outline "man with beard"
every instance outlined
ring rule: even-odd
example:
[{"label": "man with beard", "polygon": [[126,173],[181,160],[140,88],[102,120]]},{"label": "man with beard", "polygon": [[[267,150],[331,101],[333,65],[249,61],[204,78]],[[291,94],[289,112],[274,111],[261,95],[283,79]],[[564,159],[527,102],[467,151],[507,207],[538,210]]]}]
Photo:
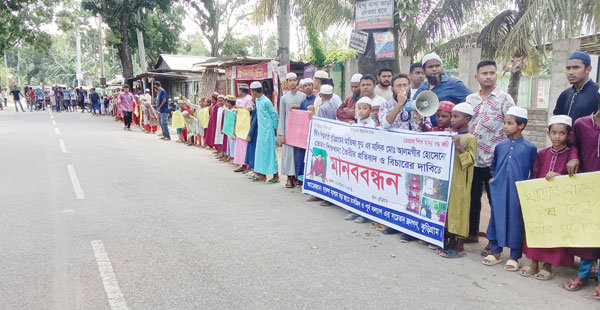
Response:
[{"label": "man with beard", "polygon": [[416,94],[420,86],[424,81],[425,76],[423,68],[423,65],[420,63],[415,63],[410,66],[409,74],[410,90],[411,100],[414,100]]},{"label": "man with beard", "polygon": [[378,77],[379,82],[375,89],[375,95],[379,96],[383,98],[388,102],[393,100],[393,94],[391,85],[391,81],[393,76],[393,71],[388,68],[383,68],[379,70]]},{"label": "man with beard", "polygon": [[590,56],[584,52],[574,52],[567,61],[566,68],[567,79],[572,86],[563,91],[557,100],[556,106],[552,115],[566,115],[571,117],[574,124],[577,119],[581,117],[593,114],[597,109],[597,103],[600,99],[600,94],[598,93],[599,85],[589,78],[589,74],[592,69]]},{"label": "man with beard", "polygon": [[356,123],[356,105],[361,96],[360,87],[360,79],[362,78],[362,74],[357,74],[352,75],[350,84],[351,86],[352,94],[346,98],[342,104],[337,111],[337,119],[344,122],[352,123]]},{"label": "man with beard", "polygon": [[[441,59],[434,51],[423,58],[422,63],[427,81],[423,82],[416,93],[415,98],[424,90],[429,90],[434,92],[438,97],[439,101],[449,101],[455,104],[465,102],[466,97],[472,93],[470,89],[465,86],[463,82],[455,78],[449,76],[443,72],[442,63]],[[435,114],[430,117],[433,126],[437,126],[436,116]]]}]

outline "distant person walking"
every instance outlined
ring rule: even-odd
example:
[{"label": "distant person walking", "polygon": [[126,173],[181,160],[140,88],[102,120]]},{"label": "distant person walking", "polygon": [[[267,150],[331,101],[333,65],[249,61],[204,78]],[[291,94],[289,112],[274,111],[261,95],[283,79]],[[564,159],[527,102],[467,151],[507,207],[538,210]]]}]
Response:
[{"label": "distant person walking", "polygon": [[[15,106],[16,111],[18,112],[18,107],[19,105],[21,108],[22,112],[25,112],[20,99],[20,96],[24,96],[23,95],[20,90],[18,90],[16,86],[13,86],[13,90],[11,92]],[[18,103],[18,106],[17,105]]]}]

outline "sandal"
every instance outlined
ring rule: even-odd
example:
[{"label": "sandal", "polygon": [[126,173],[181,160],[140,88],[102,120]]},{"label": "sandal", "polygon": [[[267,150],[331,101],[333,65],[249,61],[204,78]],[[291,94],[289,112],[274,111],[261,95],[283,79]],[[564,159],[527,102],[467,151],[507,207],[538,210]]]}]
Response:
[{"label": "sandal", "polygon": [[266,178],[264,179],[254,176],[252,180],[252,182],[265,182],[266,180]]},{"label": "sandal", "polygon": [[535,270],[530,266],[529,265],[524,267],[519,270],[519,275],[523,276],[524,277],[531,277],[529,276],[537,275],[536,270]]},{"label": "sandal", "polygon": [[587,281],[581,279],[577,281],[575,279],[571,278],[570,278],[569,282],[563,283],[562,286],[565,289],[569,291],[577,291],[583,287],[587,282]]},{"label": "sandal", "polygon": [[360,216],[358,217],[353,221],[356,223],[366,223],[370,222],[370,220],[364,217]]},{"label": "sandal", "polygon": [[440,249],[440,250],[438,253],[440,256],[445,258],[452,259],[464,257],[466,256],[466,252],[459,253],[452,249],[445,251]]},{"label": "sandal", "polygon": [[509,259],[504,266],[504,270],[510,272],[515,272],[519,270],[519,262],[513,259]]},{"label": "sandal", "polygon": [[554,275],[555,274],[546,270],[542,269],[542,270],[535,274],[535,279],[542,281],[547,281],[553,278]]},{"label": "sandal", "polygon": [[321,199],[315,196],[310,196],[307,200],[307,202],[316,202],[321,200]]},{"label": "sandal", "polygon": [[464,243],[478,243],[478,236],[470,236],[464,240]]},{"label": "sandal", "polygon": [[346,220],[352,220],[352,221],[359,217],[359,215],[352,213],[350,213],[343,218]]},{"label": "sandal", "polygon": [[480,254],[481,254],[481,256],[485,257],[492,254],[491,249],[491,248],[488,244],[484,249]]},{"label": "sandal", "polygon": [[269,180],[268,183],[272,184],[276,184],[281,182],[280,181],[277,177],[277,179],[275,178],[273,178]]},{"label": "sandal", "polygon": [[288,177],[287,180],[285,187],[288,188],[293,188],[294,186],[294,184],[292,183],[294,183],[292,178]]},{"label": "sandal", "polygon": [[592,298],[596,300],[600,300],[600,286],[597,286],[595,292],[592,296]]},{"label": "sandal", "polygon": [[482,260],[482,264],[486,265],[487,266],[493,266],[502,263],[502,261],[501,259],[497,259],[494,255],[488,255]]}]

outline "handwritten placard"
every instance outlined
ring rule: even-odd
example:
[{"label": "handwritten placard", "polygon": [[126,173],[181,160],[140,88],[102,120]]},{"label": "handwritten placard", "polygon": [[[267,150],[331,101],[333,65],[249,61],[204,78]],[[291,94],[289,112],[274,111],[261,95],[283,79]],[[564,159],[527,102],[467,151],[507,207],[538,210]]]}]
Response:
[{"label": "handwritten placard", "polygon": [[292,109],[289,113],[288,120],[286,136],[286,144],[294,146],[299,148],[306,149],[310,127],[310,120],[309,111],[300,110],[296,109]]},{"label": "handwritten placard", "polygon": [[527,243],[529,247],[543,248],[566,247],[600,247],[600,195],[600,172],[578,174],[573,177],[563,176],[556,177],[551,180],[539,179],[517,182],[516,185],[518,192],[525,226]]},{"label": "handwritten placard", "polygon": [[227,135],[227,136],[231,137],[234,135],[236,119],[236,113],[232,111],[228,110],[225,110],[225,119],[223,125],[223,134]]},{"label": "handwritten placard", "polygon": [[407,131],[394,131],[350,125],[346,123],[314,117],[311,121],[308,145],[305,161],[305,176],[303,192],[322,198],[348,210],[436,245],[443,246],[445,224],[454,157],[454,151],[451,134],[443,132],[420,133]]}]

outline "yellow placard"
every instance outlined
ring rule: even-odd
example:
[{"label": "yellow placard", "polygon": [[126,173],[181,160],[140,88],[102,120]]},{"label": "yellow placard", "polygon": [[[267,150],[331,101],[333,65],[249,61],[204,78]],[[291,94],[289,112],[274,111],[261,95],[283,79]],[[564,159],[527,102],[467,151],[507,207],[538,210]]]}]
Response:
[{"label": "yellow placard", "polygon": [[539,179],[517,182],[516,185],[520,200],[525,227],[527,244],[529,247],[542,248],[567,247],[600,247],[600,195],[600,172],[578,174],[571,178],[567,176],[556,177],[549,181],[545,179]]},{"label": "yellow placard", "polygon": [[200,123],[201,127],[205,129],[208,128],[210,113],[210,108],[208,107],[204,107],[206,108],[203,108],[198,112],[199,114]]},{"label": "yellow placard", "polygon": [[246,139],[247,136],[250,129],[250,126],[251,116],[249,111],[245,109],[239,108],[241,109],[237,109],[237,114],[235,132],[236,137],[238,137],[242,139]]}]

